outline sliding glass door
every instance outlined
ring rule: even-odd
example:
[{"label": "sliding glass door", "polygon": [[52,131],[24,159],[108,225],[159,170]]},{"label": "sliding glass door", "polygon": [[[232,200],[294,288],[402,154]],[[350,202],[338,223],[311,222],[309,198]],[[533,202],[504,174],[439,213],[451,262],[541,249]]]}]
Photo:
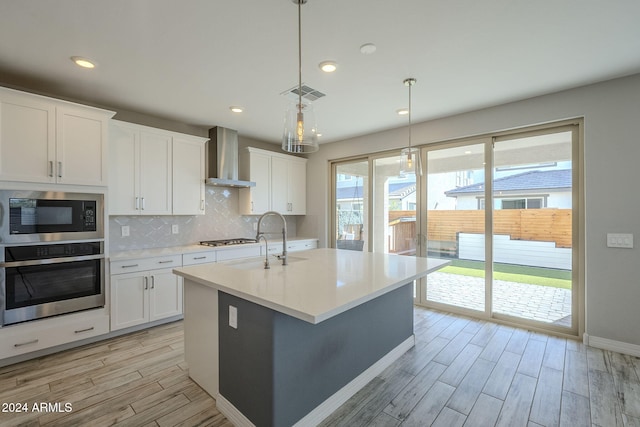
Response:
[{"label": "sliding glass door", "polygon": [[582,160],[579,124],[573,123],[431,145],[421,147],[423,174],[400,176],[400,152],[383,153],[333,163],[333,246],[342,249],[388,253],[409,256],[424,256],[446,260],[448,264],[417,282],[414,295],[417,304],[575,335],[582,330],[579,313],[583,312],[582,269],[575,270],[583,251],[579,243],[580,209],[582,203],[579,173]]},{"label": "sliding glass door", "polygon": [[333,172],[334,186],[333,190],[334,198],[333,203],[335,214],[333,229],[333,239],[335,248],[362,251],[368,251],[369,208],[369,163],[367,159],[362,159],[333,164],[334,174]]},{"label": "sliding glass door", "polygon": [[[486,295],[485,288],[485,249],[484,240],[486,219],[483,198],[477,195],[484,195],[485,167],[485,151],[486,141],[479,140],[468,143],[451,145],[426,151],[427,164],[426,191],[427,256],[449,261],[449,265],[441,270],[428,275],[426,281],[426,302],[450,305],[474,311],[484,312]],[[469,197],[459,197],[463,193]]]},{"label": "sliding glass door", "polygon": [[574,128],[570,127],[550,131],[521,134],[496,138],[493,150],[493,179],[492,188],[493,210],[493,264],[492,303],[493,311],[497,316],[530,320],[571,329],[573,316],[573,227],[574,207],[573,164]]}]

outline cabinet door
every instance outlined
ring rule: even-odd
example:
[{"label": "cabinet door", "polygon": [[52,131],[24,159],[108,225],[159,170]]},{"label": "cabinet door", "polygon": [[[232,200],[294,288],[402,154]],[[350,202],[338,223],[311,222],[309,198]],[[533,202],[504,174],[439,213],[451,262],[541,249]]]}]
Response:
[{"label": "cabinet door", "polygon": [[109,147],[110,151],[109,192],[108,204],[110,215],[139,215],[137,200],[139,192],[139,165],[140,159],[139,132],[112,122],[110,129],[110,140]]},{"label": "cabinet door", "polygon": [[288,213],[295,215],[306,215],[306,161],[291,160],[288,164]]},{"label": "cabinet door", "polygon": [[150,305],[150,315],[149,320],[152,321],[182,314],[183,310],[183,293],[182,278],[173,274],[170,270],[155,270],[150,273],[150,287],[149,291]]},{"label": "cabinet door", "polygon": [[57,182],[67,184],[90,185],[102,186],[107,184],[107,151],[106,131],[107,121],[105,115],[81,109],[66,106],[57,108],[56,121],[57,142],[56,147],[56,161],[55,166]]},{"label": "cabinet door", "polygon": [[265,154],[254,152],[249,152],[249,180],[256,182],[256,186],[247,189],[243,188],[240,192],[241,204],[241,214],[250,215],[258,215],[271,210],[271,156]]},{"label": "cabinet door", "polygon": [[140,213],[143,215],[171,215],[172,211],[172,178],[171,174],[172,164],[172,139],[170,135],[158,133],[140,132]]},{"label": "cabinet door", "polygon": [[271,209],[282,214],[290,214],[288,194],[289,178],[288,173],[289,160],[282,157],[273,156],[271,159]]},{"label": "cabinet door", "polygon": [[115,330],[130,327],[148,322],[149,316],[149,301],[148,297],[149,279],[145,272],[139,273],[130,273],[111,276],[111,331]]},{"label": "cabinet door", "polygon": [[55,109],[51,104],[38,100],[7,93],[0,93],[0,180],[50,183],[55,181],[53,168],[55,159]]},{"label": "cabinet door", "polygon": [[205,176],[204,152],[205,148],[203,142],[174,137],[173,140],[173,175],[172,179],[173,187],[173,215],[201,215],[205,213],[205,208],[204,204],[205,194],[204,182]]}]

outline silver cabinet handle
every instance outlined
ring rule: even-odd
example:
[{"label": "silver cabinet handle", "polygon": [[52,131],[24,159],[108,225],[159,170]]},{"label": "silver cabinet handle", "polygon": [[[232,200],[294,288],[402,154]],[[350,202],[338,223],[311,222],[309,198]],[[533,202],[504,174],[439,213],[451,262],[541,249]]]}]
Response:
[{"label": "silver cabinet handle", "polygon": [[206,256],[201,256],[197,257],[192,257],[193,261],[194,260],[206,259]]},{"label": "silver cabinet handle", "polygon": [[53,165],[53,161],[49,161],[49,177],[53,177],[54,176],[54,172],[53,170],[54,166]]},{"label": "silver cabinet handle", "polygon": [[254,209],[254,203],[255,202],[251,201],[251,210],[253,213]]},{"label": "silver cabinet handle", "polygon": [[203,198],[201,201],[201,206],[200,210],[204,211],[205,209],[205,201]]},{"label": "silver cabinet handle", "polygon": [[144,290],[148,290],[149,289],[148,284],[148,278],[149,277],[145,276],[143,282],[144,280]]},{"label": "silver cabinet handle", "polygon": [[139,204],[139,197],[135,197],[135,210],[139,210],[140,209]]},{"label": "silver cabinet handle", "polygon": [[122,268],[130,268],[137,267],[140,265],[138,264],[133,264],[129,265],[124,265],[120,267]]},{"label": "silver cabinet handle", "polygon": [[58,177],[61,178],[62,178],[62,163],[60,160],[58,163]]},{"label": "silver cabinet handle", "polygon": [[145,210],[145,199],[143,196],[141,199],[142,208],[140,209]]},{"label": "silver cabinet handle", "polygon": [[155,287],[155,276],[152,275],[151,278],[151,289],[154,289]]},{"label": "silver cabinet handle", "polygon": [[39,339],[35,339],[33,340],[21,343],[14,344],[14,347],[17,348],[28,345],[33,344],[35,344],[39,342]]},{"label": "silver cabinet handle", "polygon": [[88,328],[77,330],[75,330],[74,333],[76,333],[76,334],[90,331],[94,330],[94,328],[93,326]]},{"label": "silver cabinet handle", "polygon": [[172,263],[175,261],[173,260],[165,260],[163,261],[158,261],[158,264],[161,264]]}]

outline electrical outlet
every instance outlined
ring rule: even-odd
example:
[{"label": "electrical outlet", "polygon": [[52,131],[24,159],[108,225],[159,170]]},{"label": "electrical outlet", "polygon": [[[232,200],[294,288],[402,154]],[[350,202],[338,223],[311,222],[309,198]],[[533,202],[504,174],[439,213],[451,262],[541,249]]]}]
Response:
[{"label": "electrical outlet", "polygon": [[237,307],[229,305],[229,326],[233,328],[237,329],[238,326],[237,321],[238,323],[237,312]]},{"label": "electrical outlet", "polygon": [[128,237],[130,234],[130,227],[127,225],[123,225],[125,226],[121,226],[121,236],[124,237]]},{"label": "electrical outlet", "polygon": [[179,232],[179,228],[178,224],[173,224],[172,227],[172,234],[178,234]]}]

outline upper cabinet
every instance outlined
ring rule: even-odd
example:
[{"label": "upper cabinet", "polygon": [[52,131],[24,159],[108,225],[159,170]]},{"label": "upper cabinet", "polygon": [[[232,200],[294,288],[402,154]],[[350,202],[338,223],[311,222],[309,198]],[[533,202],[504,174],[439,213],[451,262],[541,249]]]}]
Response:
[{"label": "upper cabinet", "polygon": [[0,88],[0,180],[28,182],[107,186],[107,142],[108,122],[114,113],[112,112],[4,88]]},{"label": "upper cabinet", "polygon": [[256,187],[240,188],[240,213],[244,215],[260,215],[269,210],[273,210],[285,215],[306,215],[306,159],[294,156],[249,147],[240,155],[240,170],[241,178],[256,182]]},{"label": "upper cabinet", "polygon": [[204,214],[204,145],[207,139],[113,120],[110,133],[110,154],[109,215],[191,215]]},{"label": "upper cabinet", "polygon": [[205,187],[204,183],[205,175],[205,145],[202,139],[195,140],[191,138],[179,137],[173,137],[173,180],[173,204],[173,215],[184,215],[205,214]]}]

